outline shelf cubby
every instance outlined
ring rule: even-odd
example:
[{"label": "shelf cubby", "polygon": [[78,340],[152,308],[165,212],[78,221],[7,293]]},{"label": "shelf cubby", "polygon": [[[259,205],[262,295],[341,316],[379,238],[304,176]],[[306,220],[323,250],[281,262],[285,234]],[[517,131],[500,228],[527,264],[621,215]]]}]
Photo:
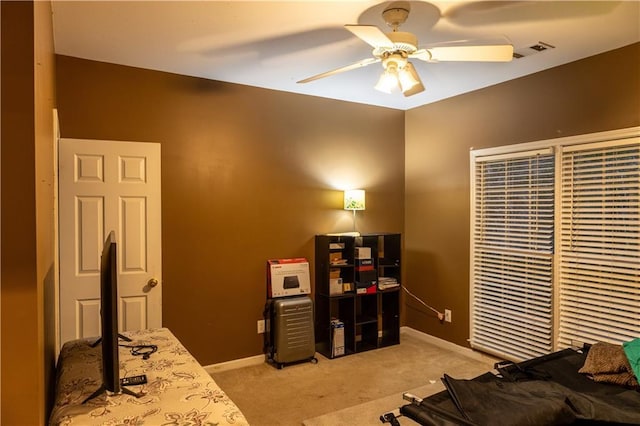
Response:
[{"label": "shelf cubby", "polygon": [[[401,239],[401,234],[386,233],[356,236],[346,235],[317,235],[315,241],[315,295],[316,303],[315,330],[317,351],[329,358],[333,358],[333,339],[332,320],[340,320],[344,325],[344,355],[370,350],[399,343],[400,339]],[[365,292],[359,292],[356,285],[359,263],[355,253],[358,247],[370,247],[375,281]],[[340,278],[343,284],[349,282],[352,286],[343,286],[341,293],[336,293],[336,278]],[[380,278],[386,278],[386,288],[382,289]],[[330,285],[333,277],[334,287]]]}]

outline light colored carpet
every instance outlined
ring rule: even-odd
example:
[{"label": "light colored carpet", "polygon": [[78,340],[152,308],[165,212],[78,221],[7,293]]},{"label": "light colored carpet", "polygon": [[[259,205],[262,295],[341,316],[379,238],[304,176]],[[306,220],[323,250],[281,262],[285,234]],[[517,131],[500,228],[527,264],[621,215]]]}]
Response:
[{"label": "light colored carpet", "polygon": [[410,392],[421,398],[444,389],[439,379],[445,372],[455,378],[471,378],[490,370],[495,362],[493,358],[478,355],[467,349],[451,350],[452,344],[441,345],[435,338],[435,344],[419,332],[403,328],[399,345],[328,360],[317,353],[319,364],[305,363],[292,365],[279,370],[266,363],[237,369],[212,373],[212,377],[240,408],[253,426],[289,425],[325,426],[348,425],[380,425],[379,416],[404,404],[402,397],[402,392]]},{"label": "light colored carpet", "polygon": [[[409,402],[403,400],[401,392],[361,404],[302,421],[304,426],[335,426],[344,425],[373,426],[381,426],[380,416],[385,413],[392,412],[397,416],[399,407]],[[408,389],[403,392],[408,392],[422,398],[436,393],[444,389],[444,385],[439,381],[413,389]],[[403,426],[408,426],[418,424],[410,419],[398,418]]]}]

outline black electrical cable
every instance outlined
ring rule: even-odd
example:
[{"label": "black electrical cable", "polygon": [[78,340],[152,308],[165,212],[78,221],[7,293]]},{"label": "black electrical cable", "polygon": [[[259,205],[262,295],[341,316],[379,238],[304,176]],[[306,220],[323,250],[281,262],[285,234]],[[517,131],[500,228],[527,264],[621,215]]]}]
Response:
[{"label": "black electrical cable", "polygon": [[129,348],[131,349],[131,354],[135,356],[141,356],[145,360],[149,359],[150,355],[156,352],[158,348],[156,345],[148,345],[144,344],[142,345],[120,345],[118,346]]}]

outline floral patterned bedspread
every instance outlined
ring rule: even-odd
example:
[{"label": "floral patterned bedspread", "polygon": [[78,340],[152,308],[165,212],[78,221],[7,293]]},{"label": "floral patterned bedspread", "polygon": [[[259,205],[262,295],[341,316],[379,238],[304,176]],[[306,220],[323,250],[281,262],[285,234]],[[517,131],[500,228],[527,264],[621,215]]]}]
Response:
[{"label": "floral patterned bedspread", "polygon": [[50,419],[50,425],[187,425],[191,426],[226,425],[248,425],[243,414],[195,359],[168,329],[161,328],[121,333],[134,341],[120,343],[130,345],[156,345],[158,349],[145,360],[142,356],[133,356],[130,348],[120,347],[119,355],[120,367],[120,378],[146,374],[147,384],[126,387],[137,393],[144,393],[140,398],[125,394],[108,396],[104,393],[82,404],[84,400],[101,386],[101,346],[91,347],[93,340],[81,339],[65,343],[61,351],[58,363],[55,404]]}]

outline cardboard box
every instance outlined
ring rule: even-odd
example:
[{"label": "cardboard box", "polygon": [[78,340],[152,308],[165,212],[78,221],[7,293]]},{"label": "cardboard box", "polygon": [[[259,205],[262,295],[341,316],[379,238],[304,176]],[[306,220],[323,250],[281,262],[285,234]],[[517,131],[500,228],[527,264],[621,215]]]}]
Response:
[{"label": "cardboard box", "polygon": [[336,278],[340,278],[340,269],[339,269],[333,268],[335,269],[330,269],[330,278],[332,279]]},{"label": "cardboard box", "polygon": [[329,255],[329,261],[331,265],[343,265],[347,263],[347,260],[342,258],[342,252],[331,252]]},{"label": "cardboard box", "polygon": [[311,290],[309,272],[309,264],[307,258],[292,258],[288,259],[272,259],[267,261],[267,292],[269,298],[281,297],[305,294],[310,294]]},{"label": "cardboard box", "polygon": [[331,278],[329,284],[329,294],[332,295],[336,295],[343,294],[343,282],[342,278]]},{"label": "cardboard box", "polygon": [[355,250],[355,258],[358,259],[370,259],[372,258],[371,253],[371,248],[369,247],[356,247]]}]

